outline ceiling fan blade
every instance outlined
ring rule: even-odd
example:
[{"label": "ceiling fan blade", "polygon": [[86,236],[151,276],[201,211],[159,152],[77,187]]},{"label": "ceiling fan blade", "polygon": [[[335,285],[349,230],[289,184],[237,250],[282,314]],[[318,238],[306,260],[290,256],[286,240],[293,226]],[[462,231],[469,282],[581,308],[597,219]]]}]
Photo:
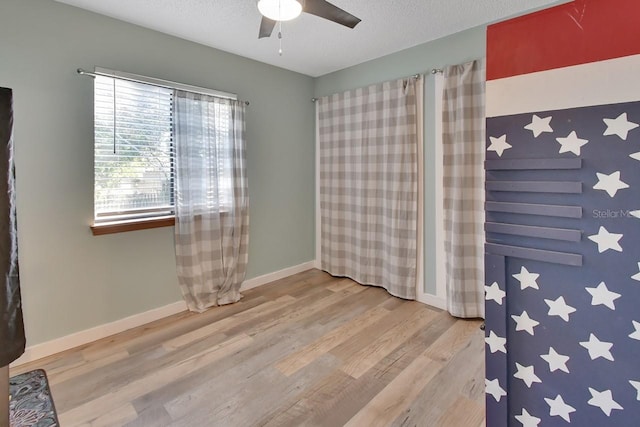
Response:
[{"label": "ceiling fan blade", "polygon": [[304,4],[304,12],[329,20],[353,29],[362,20],[340,8],[324,0],[306,0]]},{"label": "ceiling fan blade", "polygon": [[276,21],[267,18],[263,16],[262,19],[260,26],[259,33],[259,39],[261,38],[270,37],[276,24]]}]

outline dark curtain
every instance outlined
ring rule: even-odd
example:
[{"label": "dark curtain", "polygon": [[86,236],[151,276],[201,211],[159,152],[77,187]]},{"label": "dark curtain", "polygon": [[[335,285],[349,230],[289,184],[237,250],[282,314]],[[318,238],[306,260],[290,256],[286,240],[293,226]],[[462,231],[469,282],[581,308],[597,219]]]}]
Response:
[{"label": "dark curtain", "polygon": [[14,172],[12,135],[13,117],[12,90],[5,88],[0,88],[0,283],[0,308],[2,315],[0,323],[0,367],[7,365],[24,353],[26,343],[24,330],[21,300],[18,264],[16,219],[15,204],[15,176]]}]

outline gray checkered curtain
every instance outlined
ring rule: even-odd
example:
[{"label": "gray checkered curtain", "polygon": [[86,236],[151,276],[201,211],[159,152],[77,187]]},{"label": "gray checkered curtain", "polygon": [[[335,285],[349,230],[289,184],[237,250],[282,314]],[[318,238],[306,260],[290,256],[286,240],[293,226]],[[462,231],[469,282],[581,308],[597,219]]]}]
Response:
[{"label": "gray checkered curtain", "polygon": [[466,318],[484,317],[484,173],[485,129],[485,76],[484,61],[478,60],[459,65],[447,66],[444,70],[443,113],[443,181],[447,307],[448,311],[454,316]]},{"label": "gray checkered curtain", "polygon": [[418,188],[418,148],[417,91],[423,87],[415,79],[410,78],[375,85],[321,98],[317,102],[320,167],[321,253],[321,268],[334,276],[347,276],[362,284],[384,287],[390,294],[407,299],[416,299]]},{"label": "gray checkered curtain", "polygon": [[245,106],[243,102],[180,91],[174,94],[175,144],[175,184],[174,188],[176,213],[175,236],[177,271],[180,287],[185,300],[190,310],[201,312],[212,306],[237,302],[241,297],[239,290],[245,276],[248,257],[249,205],[246,171]]}]

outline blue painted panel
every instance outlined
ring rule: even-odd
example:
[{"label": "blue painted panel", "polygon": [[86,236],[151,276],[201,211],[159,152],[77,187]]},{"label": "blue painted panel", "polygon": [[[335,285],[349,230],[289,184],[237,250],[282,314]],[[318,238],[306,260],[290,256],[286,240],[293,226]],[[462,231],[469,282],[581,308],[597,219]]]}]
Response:
[{"label": "blue painted panel", "polygon": [[[496,381],[506,390],[508,382],[507,374],[508,370],[508,360],[507,356],[508,346],[506,342],[507,334],[507,299],[498,297],[487,301],[485,308],[485,318],[494,320],[490,324],[486,323],[485,336],[487,343],[485,355],[487,377],[487,381]],[[505,257],[486,253],[485,260],[485,286],[490,287],[497,287],[501,291],[506,292],[506,268]],[[499,427],[508,427],[508,400],[506,396],[499,397],[498,401],[492,395],[486,394],[486,416],[492,420],[492,426]],[[504,346],[499,345],[504,342]]]},{"label": "blue painted panel", "polygon": [[578,254],[536,249],[527,247],[517,246],[503,245],[491,243],[486,243],[485,247],[488,253],[510,257],[519,258],[523,260],[532,260],[550,263],[574,266],[582,266],[582,256]]},{"label": "blue painted panel", "polygon": [[486,181],[486,191],[518,192],[549,193],[578,194],[582,192],[582,186],[580,182],[543,181],[533,182],[535,181]]},{"label": "blue painted panel", "polygon": [[[640,217],[640,151],[640,107],[640,102],[534,113],[539,117],[552,117],[550,122],[553,132],[543,133],[536,138],[526,127],[532,120],[532,113],[487,119],[488,147],[492,138],[504,136],[511,147],[498,156],[494,151],[487,151],[487,160],[524,159],[582,159],[582,169],[540,170],[487,170],[487,180],[504,182],[525,181],[582,182],[582,194],[487,191],[487,206],[515,206],[519,204],[581,206],[583,215],[579,217],[548,216],[487,209],[487,221],[580,230],[583,238],[578,242],[560,241],[513,235],[489,233],[487,251],[508,246],[572,253],[582,256],[582,266],[578,267],[506,256],[506,315],[500,318],[497,312],[487,310],[487,329],[498,327],[507,319],[508,363],[506,385],[508,396],[508,425],[521,426],[515,417],[524,410],[541,420],[540,426],[559,426],[638,427],[640,423],[640,309]],[[553,415],[549,402],[559,396],[574,409],[567,416],[569,423],[559,415]],[[566,365],[554,370],[547,360],[550,349],[567,358]],[[534,321],[533,334],[516,328],[523,325],[524,311]],[[487,377],[497,376],[497,365],[489,360],[497,355],[487,353]],[[528,384],[520,378],[526,369],[533,369],[533,383]],[[573,151],[562,148],[566,137],[578,143],[571,145]],[[626,124],[624,113],[629,122],[627,131],[610,123]],[[523,284],[520,279],[531,278]],[[497,273],[487,272],[488,277]]]},{"label": "blue painted panel", "polygon": [[485,163],[485,170],[550,170],[573,169],[580,169],[582,166],[582,160],[578,158],[573,159],[561,158],[554,158],[550,159],[513,159],[487,160]]},{"label": "blue painted panel", "polygon": [[531,237],[574,242],[579,242],[582,236],[580,230],[567,229],[544,227],[528,226],[506,223],[485,222],[485,232],[490,233],[508,234],[511,235],[525,237]]},{"label": "blue painted panel", "polygon": [[582,207],[578,206],[542,205],[542,204],[511,203],[505,202],[485,202],[485,208],[487,212],[498,212],[519,214],[562,217],[569,218],[582,218]]}]

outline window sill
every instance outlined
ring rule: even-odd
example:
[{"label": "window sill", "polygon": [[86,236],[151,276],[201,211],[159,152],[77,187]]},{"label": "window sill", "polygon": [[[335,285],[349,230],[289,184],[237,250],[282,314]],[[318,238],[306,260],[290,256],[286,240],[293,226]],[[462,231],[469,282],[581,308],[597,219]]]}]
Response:
[{"label": "window sill", "polygon": [[111,234],[125,232],[162,227],[173,226],[175,225],[175,216],[166,216],[148,219],[150,218],[145,219],[107,222],[101,223],[90,226],[93,236],[100,235]]}]

